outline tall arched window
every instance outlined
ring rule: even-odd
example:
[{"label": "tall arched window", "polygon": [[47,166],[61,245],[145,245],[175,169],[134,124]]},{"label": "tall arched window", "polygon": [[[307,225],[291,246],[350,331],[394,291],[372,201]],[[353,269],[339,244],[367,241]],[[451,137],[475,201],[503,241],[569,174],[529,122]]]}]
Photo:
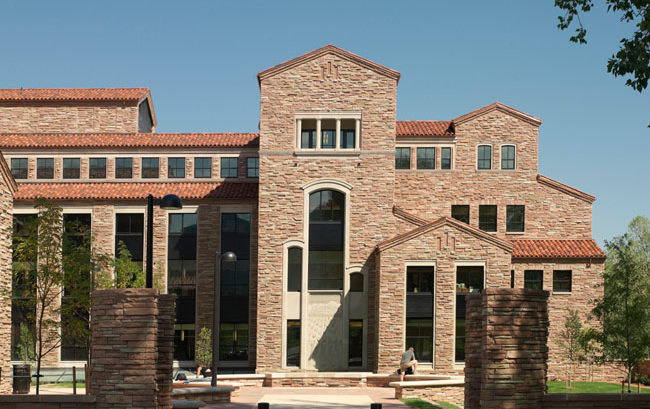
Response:
[{"label": "tall arched window", "polygon": [[343,290],[344,255],[344,231],[345,209],[345,194],[332,190],[320,190],[309,195],[309,227],[308,272],[308,289],[313,290]]}]

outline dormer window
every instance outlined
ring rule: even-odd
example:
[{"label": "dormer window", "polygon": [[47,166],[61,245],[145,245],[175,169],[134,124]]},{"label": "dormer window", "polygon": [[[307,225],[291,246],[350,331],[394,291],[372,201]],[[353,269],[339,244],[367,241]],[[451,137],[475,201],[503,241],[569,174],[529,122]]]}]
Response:
[{"label": "dormer window", "polygon": [[360,113],[329,112],[327,113],[300,113],[296,114],[296,146],[298,150],[305,151],[313,150],[333,153],[360,150],[360,129],[361,117]]}]

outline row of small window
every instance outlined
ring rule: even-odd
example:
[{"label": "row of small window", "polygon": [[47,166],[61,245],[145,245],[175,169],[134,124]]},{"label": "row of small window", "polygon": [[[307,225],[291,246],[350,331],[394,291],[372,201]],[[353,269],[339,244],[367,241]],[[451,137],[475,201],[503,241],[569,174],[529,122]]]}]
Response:
[{"label": "row of small window", "polygon": [[[363,320],[349,319],[348,342],[348,367],[361,367],[363,364]],[[301,355],[301,320],[287,320],[286,343],[286,366],[300,367]]]},{"label": "row of small window", "polygon": [[[525,205],[506,205],[506,232],[524,232],[525,224]],[[497,205],[479,205],[479,229],[488,232],[497,232],[497,222],[498,218]],[[470,205],[452,205],[451,213],[453,218],[468,224],[470,223]]]},{"label": "row of small window", "polygon": [[[488,170],[492,169],[492,145],[479,145],[477,152],[477,169],[482,170]],[[501,145],[501,170],[515,170],[515,162],[516,150],[514,145]]]},{"label": "row of small window", "polygon": [[[553,270],[553,292],[558,293],[570,293],[572,290],[572,270]],[[524,288],[529,289],[544,290],[544,285],[543,280],[544,272],[543,270],[524,270]],[[515,271],[511,269],[511,288],[515,288]]]},{"label": "row of small window", "polygon": [[350,118],[332,119],[306,119],[298,119],[297,124],[299,139],[299,145],[301,149],[352,149],[359,148],[358,143],[357,132],[359,124],[359,120]]},{"label": "row of small window", "polygon": [[[435,169],[435,154],[436,148],[432,147],[417,147],[417,154],[416,169]],[[395,166],[396,169],[411,169],[411,147],[396,147]],[[441,169],[452,169],[452,154],[451,147],[441,147],[441,158],[440,165]]]},{"label": "row of small window", "polygon": [[[133,177],[133,158],[127,157],[115,158],[115,178],[122,179],[129,179]],[[194,161],[194,178],[212,178],[212,157],[196,157]],[[107,165],[107,158],[89,158],[89,179],[105,179],[107,175],[106,171]],[[63,158],[63,166],[62,175],[63,179],[80,179],[80,158]],[[186,178],[185,157],[168,158],[168,178]],[[54,158],[37,158],[37,179],[54,179]],[[222,157],[220,174],[221,178],[238,178],[238,158],[232,157]],[[142,158],[142,178],[159,178],[159,158],[155,157]],[[28,158],[11,158],[11,170],[15,179],[28,179]],[[250,156],[247,160],[247,178],[259,178],[259,158]]]}]

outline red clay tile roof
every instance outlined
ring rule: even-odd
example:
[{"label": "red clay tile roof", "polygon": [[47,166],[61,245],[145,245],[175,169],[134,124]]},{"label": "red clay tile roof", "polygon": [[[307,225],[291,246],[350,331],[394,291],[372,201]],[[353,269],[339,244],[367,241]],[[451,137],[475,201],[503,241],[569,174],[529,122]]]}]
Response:
[{"label": "red clay tile roof", "polygon": [[578,258],[583,259],[587,258],[596,259],[604,259],[606,256],[593,239],[575,240],[530,239],[513,240],[513,247],[512,258],[559,258],[563,259],[568,258]]},{"label": "red clay tile roof", "polygon": [[258,195],[258,183],[210,182],[95,182],[91,183],[75,182],[52,183],[20,183],[14,197],[16,201],[27,201],[42,197],[51,200],[132,200],[145,199],[149,193],[158,198],[170,193],[176,194],[183,199],[204,199],[208,198],[229,199],[254,199]]},{"label": "red clay tile roof", "polygon": [[0,89],[0,101],[93,101],[97,100],[106,101],[138,101],[149,93],[149,88],[50,88],[45,89]]},{"label": "red clay tile roof", "polygon": [[455,133],[452,121],[396,121],[396,134],[398,137],[407,136],[454,136]]},{"label": "red clay tile roof", "polygon": [[541,125],[542,121],[538,118],[496,101],[496,102],[477,109],[453,119],[453,124],[459,124],[494,110],[498,110],[509,114],[537,126]]},{"label": "red clay tile roof", "polygon": [[259,143],[259,134],[255,133],[137,133],[85,134],[0,134],[0,149],[13,149],[64,148],[204,148],[227,147],[257,147]]}]

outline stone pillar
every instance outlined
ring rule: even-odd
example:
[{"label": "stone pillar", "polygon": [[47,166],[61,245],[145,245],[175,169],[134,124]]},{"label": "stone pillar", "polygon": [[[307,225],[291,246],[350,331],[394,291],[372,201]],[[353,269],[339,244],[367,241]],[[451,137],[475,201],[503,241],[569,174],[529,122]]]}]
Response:
[{"label": "stone pillar", "polygon": [[[157,380],[162,376],[157,365],[158,359],[158,350],[157,345],[159,337],[158,306],[158,291],[154,289],[111,289],[94,291],[91,315],[91,368],[89,392],[96,397],[97,408],[156,408],[158,395]],[[165,298],[163,311],[168,312],[168,300]]]},{"label": "stone pillar", "polygon": [[159,409],[172,409],[172,398],[173,380],[172,380],[173,366],[174,317],[175,295],[167,295],[163,294],[158,297],[158,330],[157,347],[158,351],[157,372],[157,378],[158,390],[157,403]]},{"label": "stone pillar", "polygon": [[[12,272],[12,255],[11,251],[13,223],[13,197],[11,192],[0,176],[0,293],[6,294],[6,296],[0,296],[0,346],[1,344],[0,353],[0,394],[4,394],[11,393],[11,368],[10,364],[11,358],[11,312]],[[0,160],[4,160],[1,156]]]},{"label": "stone pillar", "polygon": [[541,409],[543,396],[546,390],[546,376],[548,353],[547,340],[549,326],[547,304],[549,293],[545,291],[521,289],[496,288],[483,290],[482,294],[468,297],[466,321],[466,388],[465,409]]}]

